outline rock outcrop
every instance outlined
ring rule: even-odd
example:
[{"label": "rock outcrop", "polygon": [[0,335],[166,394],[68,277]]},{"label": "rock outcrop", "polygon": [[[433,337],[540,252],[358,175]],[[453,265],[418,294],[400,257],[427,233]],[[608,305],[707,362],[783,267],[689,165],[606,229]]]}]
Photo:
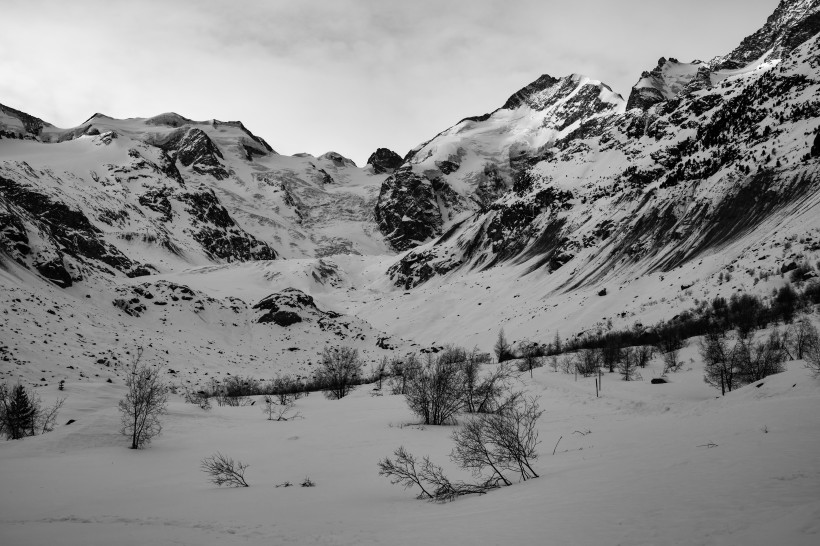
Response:
[{"label": "rock outcrop", "polygon": [[390,149],[384,148],[379,148],[367,159],[367,164],[373,166],[374,172],[378,174],[385,173],[391,174],[400,167],[403,161],[401,157]]}]

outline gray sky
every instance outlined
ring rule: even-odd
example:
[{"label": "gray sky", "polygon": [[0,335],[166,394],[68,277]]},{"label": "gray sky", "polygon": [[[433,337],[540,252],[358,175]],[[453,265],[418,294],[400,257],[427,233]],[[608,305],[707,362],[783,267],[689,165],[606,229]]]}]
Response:
[{"label": "gray sky", "polygon": [[337,151],[362,165],[376,147],[389,147],[401,154],[461,119],[500,107],[509,95],[544,73],[558,77],[576,72],[604,81],[626,97],[632,84],[662,56],[706,60],[729,52],[746,36],[761,26],[777,4],[777,0],[415,0],[391,0],[83,1],[3,0],[0,40],[0,102],[64,127],[76,126],[97,111],[116,117],[147,117],[171,110],[193,119],[239,120],[281,153]]}]

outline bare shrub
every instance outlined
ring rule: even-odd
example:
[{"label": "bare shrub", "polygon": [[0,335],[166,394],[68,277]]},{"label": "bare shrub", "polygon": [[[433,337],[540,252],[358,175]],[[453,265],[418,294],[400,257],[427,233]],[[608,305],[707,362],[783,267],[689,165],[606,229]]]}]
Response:
[{"label": "bare shrub", "polygon": [[808,345],[805,351],[804,357],[806,361],[805,366],[817,376],[820,376],[820,342],[815,342]]},{"label": "bare shrub", "polygon": [[675,372],[679,370],[683,363],[679,361],[679,351],[686,346],[686,341],[680,337],[679,333],[673,329],[665,329],[660,332],[658,341],[656,345],[657,350],[661,353],[664,365],[664,375],[668,372]]},{"label": "bare shrub", "polygon": [[572,374],[576,369],[576,359],[569,355],[563,357],[560,361],[560,368],[563,373],[568,374]]},{"label": "bare shrub", "polygon": [[535,398],[521,398],[519,403],[515,404],[504,412],[490,415],[482,416],[486,430],[486,435],[488,443],[496,454],[498,463],[501,467],[518,472],[522,480],[539,477],[530,464],[539,457],[536,448],[539,443],[538,432],[536,426],[538,418],[543,414]]},{"label": "bare shrub", "polygon": [[746,360],[742,362],[740,373],[742,383],[751,383],[780,372],[784,371],[784,364],[786,360],[787,351],[782,337],[776,328],[771,333],[765,342],[754,343],[750,342],[750,346],[746,354]]},{"label": "bare shrub", "polygon": [[340,399],[348,395],[360,381],[362,363],[358,354],[358,350],[348,347],[326,348],[323,352],[319,369],[316,375],[317,380],[325,389],[325,396],[332,399]]},{"label": "bare shrub", "polygon": [[601,364],[600,359],[599,352],[593,349],[581,349],[576,356],[575,364],[577,372],[586,377],[597,374]]},{"label": "bare shrub", "polygon": [[462,410],[464,403],[462,393],[463,382],[462,369],[459,362],[455,362],[449,357],[436,357],[428,353],[426,363],[415,375],[413,379],[408,382],[405,395],[408,405],[413,413],[420,417],[425,425],[440,425],[453,422],[457,413]]},{"label": "bare shrub", "polygon": [[485,482],[490,481],[500,482],[507,486],[512,484],[504,475],[503,456],[492,443],[489,437],[486,416],[482,416],[470,420],[452,434],[452,438],[455,443],[455,447],[451,453],[451,459],[461,467],[471,471],[476,478],[483,478],[485,469],[489,468],[491,472],[489,480],[485,478]]},{"label": "bare shrub", "polygon": [[405,395],[408,380],[412,380],[420,368],[421,364],[415,354],[409,354],[404,360],[397,358],[392,359],[389,366],[390,384],[390,388],[391,394]]},{"label": "bare shrub", "polygon": [[607,368],[610,373],[614,373],[616,367],[622,359],[622,347],[616,336],[606,336],[605,344],[600,350],[600,355],[601,365]]},{"label": "bare shrub", "polygon": [[467,494],[482,494],[495,486],[488,484],[470,484],[462,482],[453,482],[448,479],[440,466],[436,465],[426,456],[420,461],[402,446],[394,450],[394,459],[387,457],[378,463],[379,475],[388,477],[393,484],[401,485],[405,488],[417,487],[421,490],[417,498],[439,501],[448,501]]},{"label": "bare shrub", "polygon": [[654,354],[653,348],[650,346],[639,346],[635,348],[635,353],[636,363],[639,367],[644,368],[648,365],[652,358]]},{"label": "bare shrub", "polygon": [[131,437],[131,449],[139,449],[150,443],[151,439],[160,434],[162,429],[160,417],[167,413],[168,389],[165,383],[160,378],[160,369],[141,362],[143,352],[142,348],[138,348],[136,356],[127,370],[127,376],[125,382],[128,391],[123,399],[119,401],[119,410],[121,414],[121,434]]},{"label": "bare shrub", "polygon": [[497,412],[511,403],[514,398],[510,396],[510,382],[513,378],[512,369],[508,363],[500,363],[491,372],[487,373],[483,370],[483,364],[487,361],[478,350],[474,349],[471,353],[466,353],[466,359],[460,364],[462,373],[463,385],[461,392],[463,399],[463,410],[469,413],[488,413]]},{"label": "bare shrub", "polygon": [[210,457],[203,458],[200,464],[201,470],[207,474],[210,482],[220,486],[225,485],[229,487],[250,487],[245,479],[244,474],[249,465],[232,459],[218,452]]},{"label": "bare shrub", "polygon": [[805,358],[810,351],[812,345],[817,345],[820,341],[820,335],[808,318],[803,317],[792,324],[787,331],[787,338],[788,340],[787,347],[790,352],[793,359],[800,360]]},{"label": "bare shrub", "polygon": [[210,398],[206,393],[198,391],[191,391],[186,389],[184,397],[185,402],[199,406],[202,409],[207,411],[212,408]]},{"label": "bare shrub", "polygon": [[305,477],[305,479],[301,482],[300,486],[303,487],[315,487],[315,482],[312,481],[310,477]]},{"label": "bare shrub", "polygon": [[263,399],[264,404],[262,410],[267,416],[268,420],[279,421],[286,421],[301,418],[301,413],[294,410],[295,402],[291,397],[278,398],[272,395],[265,395]]},{"label": "bare shrub", "polygon": [[42,434],[53,431],[59,411],[62,407],[65,401],[65,398],[57,399],[53,405],[42,409],[39,398],[35,398],[38,406],[35,418],[36,427],[41,435]]},{"label": "bare shrub", "polygon": [[520,355],[521,359],[518,368],[520,372],[529,371],[531,378],[533,375],[533,369],[541,366],[541,359],[545,350],[536,343],[526,340],[520,343]]},{"label": "bare shrub", "polygon": [[452,438],[456,444],[450,456],[454,462],[480,480],[476,483],[453,482],[445,476],[440,466],[433,464],[427,456],[420,460],[401,447],[395,450],[393,459],[388,457],[378,463],[380,475],[388,477],[393,484],[399,484],[406,488],[417,487],[421,490],[419,497],[434,500],[450,500],[465,494],[482,494],[491,489],[513,483],[503,472],[510,471],[518,473],[522,481],[538,477],[531,464],[538,456],[536,449],[539,442],[536,422],[542,413],[535,399],[522,399],[520,402],[502,413],[494,414],[483,414],[473,418],[461,428],[453,432]]}]

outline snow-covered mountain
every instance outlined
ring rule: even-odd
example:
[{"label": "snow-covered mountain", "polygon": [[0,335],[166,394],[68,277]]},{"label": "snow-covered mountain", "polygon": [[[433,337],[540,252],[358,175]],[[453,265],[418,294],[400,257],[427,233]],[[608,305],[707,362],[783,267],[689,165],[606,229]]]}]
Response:
[{"label": "snow-covered mountain", "polygon": [[[356,344],[371,362],[399,351],[453,342],[488,348],[501,325],[517,339],[573,335],[608,324],[627,325],[669,317],[708,298],[744,290],[767,292],[779,286],[781,272],[797,262],[815,263],[820,249],[820,140],[820,44],[817,1],[783,0],[763,27],[732,52],[708,62],[661,58],[656,68],[641,75],[626,100],[603,82],[578,74],[558,78],[545,75],[516,92],[493,112],[465,119],[401,156],[379,148],[362,168],[338,154],[283,156],[239,122],[194,121],[173,113],[119,121],[97,113],[78,127],[63,130],[30,115],[0,105],[0,304],[19,311],[2,316],[8,362],[43,362],[49,355],[32,340],[56,327],[51,310],[66,308],[88,330],[98,329],[106,350],[125,355],[124,341],[114,333],[127,325],[195,368],[194,358],[164,331],[190,331],[195,354],[207,354],[216,333],[237,367],[268,354],[280,355],[270,366],[307,373],[310,359],[288,350],[296,340],[311,346],[311,358],[326,344]],[[295,295],[293,289],[314,300],[295,321],[291,305],[279,306],[260,324],[254,306]],[[99,350],[84,333],[70,355],[95,369]],[[212,316],[199,308],[212,299],[221,311]],[[140,291],[167,295],[150,302]],[[6,373],[29,375],[22,366]]]},{"label": "snow-covered mountain", "polygon": [[[571,289],[607,282],[620,274],[628,277],[668,271],[720,251],[743,239],[743,255],[765,255],[767,246],[820,226],[817,148],[820,38],[807,32],[818,14],[817,2],[783,1],[763,29],[745,40],[741,48],[719,61],[686,63],[662,59],[654,70],[643,74],[626,103],[603,84],[575,75],[560,79],[542,76],[493,113],[462,121],[411,152],[405,164],[383,184],[377,209],[383,233],[399,251],[416,246],[389,270],[394,281],[407,289],[436,275],[508,264],[526,264],[525,272],[542,275],[561,272],[556,288]],[[727,68],[729,60],[760,47],[764,53],[738,68]],[[791,256],[778,256],[761,263],[774,271]]]}]

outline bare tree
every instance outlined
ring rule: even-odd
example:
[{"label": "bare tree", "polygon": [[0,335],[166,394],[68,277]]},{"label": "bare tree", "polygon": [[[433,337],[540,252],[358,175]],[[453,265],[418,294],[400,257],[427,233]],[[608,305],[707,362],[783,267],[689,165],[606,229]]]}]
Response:
[{"label": "bare tree", "polygon": [[774,329],[767,340],[756,344],[750,341],[750,348],[744,355],[748,357],[742,364],[740,372],[742,382],[751,383],[780,372],[784,371],[784,364],[787,352],[782,337],[777,329]]},{"label": "bare tree", "polygon": [[792,324],[787,331],[788,339],[787,347],[789,350],[793,359],[799,360],[804,359],[809,352],[812,345],[818,344],[820,340],[817,329],[813,325],[808,318],[804,317]]},{"label": "bare tree", "polygon": [[[55,425],[58,414],[66,399],[64,398],[58,398],[52,406],[45,408],[39,407],[37,413],[35,420],[36,426],[41,435],[53,430]],[[40,405],[38,399],[38,406]]]},{"label": "bare tree", "polygon": [[245,479],[244,474],[249,465],[232,459],[218,452],[210,457],[203,458],[200,464],[201,470],[207,474],[210,482],[220,486],[225,485],[229,487],[250,487]]},{"label": "bare tree", "polygon": [[648,365],[652,358],[654,352],[652,346],[640,346],[635,348],[635,353],[636,363],[639,367],[644,368]]},{"label": "bare tree", "polygon": [[131,449],[138,449],[150,443],[151,439],[161,433],[161,426],[160,417],[167,412],[168,389],[160,377],[160,368],[150,366],[140,362],[144,351],[139,347],[135,358],[128,368],[125,384],[128,389],[125,398],[119,401],[119,410],[121,414],[121,434],[131,437]]},{"label": "bare tree", "polygon": [[609,373],[614,373],[616,367],[622,359],[622,349],[619,340],[613,336],[608,336],[604,339],[606,340],[604,345],[600,351],[601,364],[609,370]]},{"label": "bare tree", "polygon": [[450,359],[441,357],[437,358],[428,353],[425,365],[417,372],[412,380],[408,381],[405,396],[411,411],[423,419],[424,424],[431,425],[441,425],[453,421],[456,415],[464,406],[462,369],[459,362],[454,362]]},{"label": "bare tree", "polygon": [[659,333],[659,340],[656,346],[657,350],[662,354],[664,365],[664,374],[670,371],[675,372],[679,370],[682,363],[679,360],[679,351],[686,346],[686,341],[682,339],[676,331],[672,330],[665,330]]},{"label": "bare tree", "polygon": [[420,364],[416,355],[412,352],[403,359],[398,358],[394,358],[390,361],[389,370],[390,379],[389,381],[391,394],[399,394],[404,395],[406,392],[407,381],[412,379],[420,368]]},{"label": "bare tree", "polygon": [[638,351],[632,347],[625,347],[621,352],[621,358],[617,365],[619,373],[624,381],[631,381],[636,379],[638,358]]},{"label": "bare tree", "polygon": [[733,385],[733,371],[730,367],[730,354],[724,334],[717,330],[713,330],[705,335],[700,342],[699,351],[704,363],[704,381],[713,386],[721,389],[723,396],[728,388],[730,392]]},{"label": "bare tree", "polygon": [[520,343],[521,362],[519,366],[519,371],[529,371],[532,379],[533,375],[533,369],[541,366],[540,360],[543,353],[542,348],[535,343],[526,340]]},{"label": "bare tree", "polygon": [[387,357],[383,357],[379,363],[375,368],[372,375],[377,382],[376,390],[382,391],[382,383],[383,379],[387,373],[387,370],[389,365],[389,361]]},{"label": "bare tree", "polygon": [[804,359],[805,357],[806,362],[805,366],[817,376],[820,376],[820,342],[816,340],[813,342],[808,344],[805,350]]},{"label": "bare tree", "polygon": [[325,395],[332,399],[340,399],[348,395],[360,381],[362,363],[358,354],[358,350],[348,347],[326,348],[323,352],[319,370],[316,375],[317,379],[325,388]]},{"label": "bare tree", "polygon": [[586,377],[592,375],[597,374],[601,364],[599,353],[598,351],[591,349],[581,349],[576,356],[576,371]]}]

